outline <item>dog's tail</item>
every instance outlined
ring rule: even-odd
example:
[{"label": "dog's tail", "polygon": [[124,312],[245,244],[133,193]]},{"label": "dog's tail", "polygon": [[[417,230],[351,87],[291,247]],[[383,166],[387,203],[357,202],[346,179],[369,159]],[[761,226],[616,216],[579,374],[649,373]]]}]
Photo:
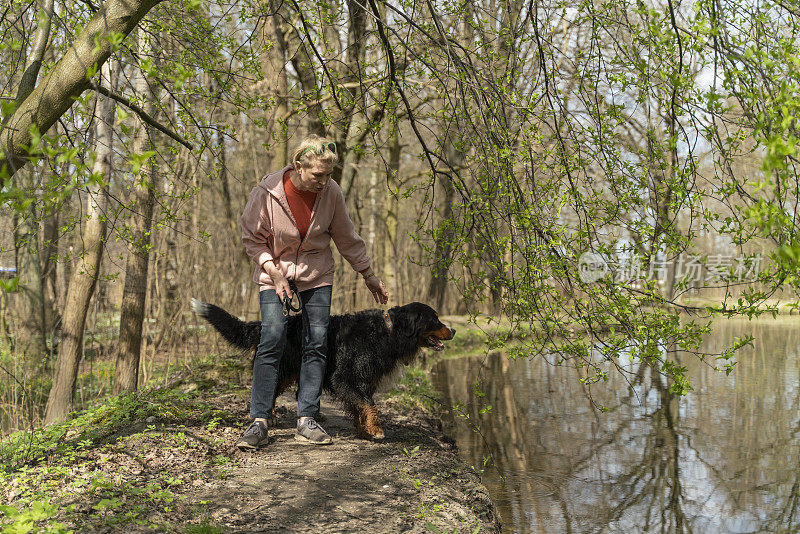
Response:
[{"label": "dog's tail", "polygon": [[228,313],[224,310],[214,305],[203,302],[193,298],[191,304],[193,311],[198,315],[206,320],[231,344],[242,349],[249,349],[254,348],[259,344],[261,326],[260,322],[244,322]]}]

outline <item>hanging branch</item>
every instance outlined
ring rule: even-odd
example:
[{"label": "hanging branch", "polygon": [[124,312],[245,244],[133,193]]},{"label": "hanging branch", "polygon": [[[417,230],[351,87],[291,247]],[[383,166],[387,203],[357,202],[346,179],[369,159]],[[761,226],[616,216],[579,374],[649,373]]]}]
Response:
[{"label": "hanging branch", "polygon": [[177,133],[174,132],[154,119],[143,109],[125,97],[117,94],[100,85],[96,85],[92,88],[99,93],[125,106],[138,115],[143,121],[186,147],[190,150],[194,150],[193,145]]}]

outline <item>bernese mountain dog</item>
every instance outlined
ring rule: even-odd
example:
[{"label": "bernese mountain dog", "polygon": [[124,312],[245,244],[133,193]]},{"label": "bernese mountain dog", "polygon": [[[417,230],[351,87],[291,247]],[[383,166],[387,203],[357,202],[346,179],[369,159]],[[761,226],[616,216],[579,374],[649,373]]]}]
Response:
[{"label": "bernese mountain dog", "polygon": [[[382,380],[413,360],[421,348],[426,347],[440,352],[444,347],[443,342],[453,338],[456,331],[441,322],[435,310],[422,303],[415,302],[388,309],[389,321],[385,321],[381,310],[370,310],[349,314],[331,315],[328,333],[327,363],[323,386],[351,414],[358,433],[362,438],[378,440],[385,437],[380,424],[373,397]],[[244,349],[251,349],[254,355],[260,340],[261,322],[244,322],[219,307],[192,299],[193,310],[207,321],[232,345]],[[279,395],[290,385],[298,381],[302,359],[301,344],[301,316],[289,316],[287,328],[287,343],[279,367],[279,374],[275,396]]]}]

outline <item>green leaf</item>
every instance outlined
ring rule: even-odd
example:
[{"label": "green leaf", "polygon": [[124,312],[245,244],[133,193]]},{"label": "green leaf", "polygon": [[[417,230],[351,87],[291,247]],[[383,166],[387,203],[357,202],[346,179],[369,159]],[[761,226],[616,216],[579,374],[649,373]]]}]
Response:
[{"label": "green leaf", "polygon": [[141,168],[150,158],[157,153],[154,151],[146,151],[140,154],[131,154],[129,159],[131,164],[131,171],[133,174],[137,174],[140,172]]},{"label": "green leaf", "polygon": [[106,40],[110,43],[115,50],[118,49],[121,44],[125,38],[125,34],[120,32],[115,32],[111,31],[106,37]]},{"label": "green leaf", "polygon": [[18,275],[14,277],[7,280],[0,279],[0,287],[4,292],[9,293],[16,293],[19,289],[19,283],[20,279]]},{"label": "green leaf", "polygon": [[120,122],[125,120],[126,119],[131,115],[125,111],[121,106],[116,106],[116,111],[117,117]]},{"label": "green leaf", "polygon": [[99,64],[95,63],[94,64],[87,68],[86,77],[88,79],[90,79],[94,77],[97,73],[99,69],[98,65]]},{"label": "green leaf", "polygon": [[63,152],[58,156],[57,161],[60,163],[73,162],[77,159],[78,153],[80,149],[79,147],[73,147]]},{"label": "green leaf", "polygon": [[92,50],[92,54],[97,54],[102,48],[101,40],[102,38],[100,34],[98,34],[94,36],[94,49]]},{"label": "green leaf", "polygon": [[152,75],[153,69],[154,69],[154,65],[152,60],[148,58],[141,60],[139,65],[140,69],[148,76]]},{"label": "green leaf", "polygon": [[4,100],[0,102],[0,112],[1,110],[4,117],[10,116],[16,111],[17,105],[16,100]]},{"label": "green leaf", "polygon": [[0,511],[5,515],[10,518],[16,517],[20,515],[20,511],[13,506],[5,505],[0,505]]}]

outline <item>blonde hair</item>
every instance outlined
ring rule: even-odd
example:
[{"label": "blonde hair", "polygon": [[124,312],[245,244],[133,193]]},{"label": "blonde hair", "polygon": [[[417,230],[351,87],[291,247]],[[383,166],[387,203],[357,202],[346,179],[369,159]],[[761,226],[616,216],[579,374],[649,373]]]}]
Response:
[{"label": "blonde hair", "polygon": [[312,134],[303,139],[299,145],[292,151],[291,156],[292,165],[299,163],[305,166],[311,163],[312,160],[319,161],[336,165],[339,161],[338,153],[330,151],[326,146],[331,143],[334,143],[332,139]]}]

